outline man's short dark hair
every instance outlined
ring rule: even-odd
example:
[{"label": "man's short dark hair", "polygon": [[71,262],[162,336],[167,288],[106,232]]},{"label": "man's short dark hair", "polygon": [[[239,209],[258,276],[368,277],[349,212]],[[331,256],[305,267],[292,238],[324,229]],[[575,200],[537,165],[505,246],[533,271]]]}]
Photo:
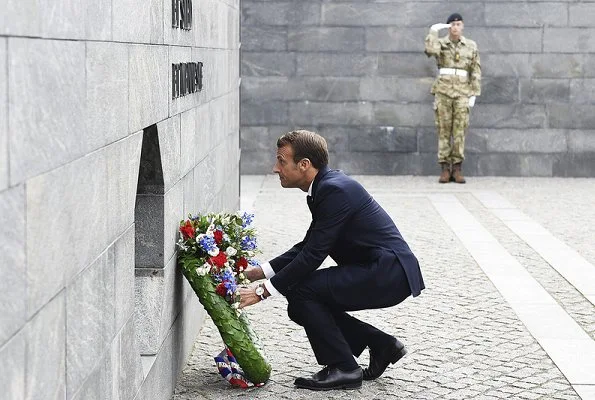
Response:
[{"label": "man's short dark hair", "polygon": [[316,169],[320,169],[328,164],[328,149],[326,141],[323,137],[313,132],[305,130],[296,130],[283,134],[277,141],[277,147],[280,148],[290,144],[294,153],[294,162],[297,163],[304,158],[308,158]]},{"label": "man's short dark hair", "polygon": [[457,13],[452,13],[447,19],[446,23],[449,24],[452,22],[457,21],[463,21],[461,14]]}]

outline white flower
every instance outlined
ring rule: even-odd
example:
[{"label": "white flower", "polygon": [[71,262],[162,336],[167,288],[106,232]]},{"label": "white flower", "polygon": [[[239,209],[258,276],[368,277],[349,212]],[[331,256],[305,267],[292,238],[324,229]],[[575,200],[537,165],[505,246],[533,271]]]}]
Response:
[{"label": "white flower", "polygon": [[216,257],[219,253],[219,249],[220,248],[216,247],[215,248],[209,251],[208,254],[213,257]]},{"label": "white flower", "polygon": [[207,263],[203,264],[203,265],[196,268],[196,271],[199,276],[203,276],[209,273],[211,266]]},{"label": "white flower", "polygon": [[230,222],[230,217],[228,216],[224,216],[226,217],[222,218],[221,222],[223,226],[227,226]]},{"label": "white flower", "polygon": [[229,246],[226,250],[227,257],[228,256],[232,257],[237,254],[237,250],[231,246]]}]

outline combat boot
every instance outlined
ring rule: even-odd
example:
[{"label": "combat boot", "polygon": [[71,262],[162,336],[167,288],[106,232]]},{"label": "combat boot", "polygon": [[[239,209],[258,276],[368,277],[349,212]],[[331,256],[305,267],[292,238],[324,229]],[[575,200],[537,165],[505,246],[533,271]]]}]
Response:
[{"label": "combat boot", "polygon": [[456,183],[462,184],[466,183],[466,181],[463,175],[462,170],[462,164],[460,163],[456,163],[458,164],[453,164],[453,176]]},{"label": "combat boot", "polygon": [[442,170],[439,179],[439,183],[448,183],[450,180],[451,176],[450,165],[447,163],[440,163]]}]

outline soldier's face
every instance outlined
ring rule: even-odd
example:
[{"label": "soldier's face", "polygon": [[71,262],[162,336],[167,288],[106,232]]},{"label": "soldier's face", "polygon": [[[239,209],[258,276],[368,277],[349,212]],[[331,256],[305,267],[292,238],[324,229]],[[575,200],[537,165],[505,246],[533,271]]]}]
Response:
[{"label": "soldier's face", "polygon": [[449,29],[450,35],[454,37],[460,37],[462,34],[464,28],[464,24],[463,21],[453,21],[450,28]]}]

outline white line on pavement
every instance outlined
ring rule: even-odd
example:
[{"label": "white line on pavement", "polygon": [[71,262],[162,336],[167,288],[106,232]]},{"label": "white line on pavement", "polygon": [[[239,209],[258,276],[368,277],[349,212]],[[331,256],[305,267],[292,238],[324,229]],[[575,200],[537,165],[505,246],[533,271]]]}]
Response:
[{"label": "white line on pavement", "polygon": [[[458,200],[454,195],[445,194],[428,196],[438,212],[455,233],[472,256],[533,336],[577,391],[585,389],[582,385],[595,385],[595,342],[589,336],[505,248],[481,224]],[[586,391],[584,399],[591,399]]]}]

